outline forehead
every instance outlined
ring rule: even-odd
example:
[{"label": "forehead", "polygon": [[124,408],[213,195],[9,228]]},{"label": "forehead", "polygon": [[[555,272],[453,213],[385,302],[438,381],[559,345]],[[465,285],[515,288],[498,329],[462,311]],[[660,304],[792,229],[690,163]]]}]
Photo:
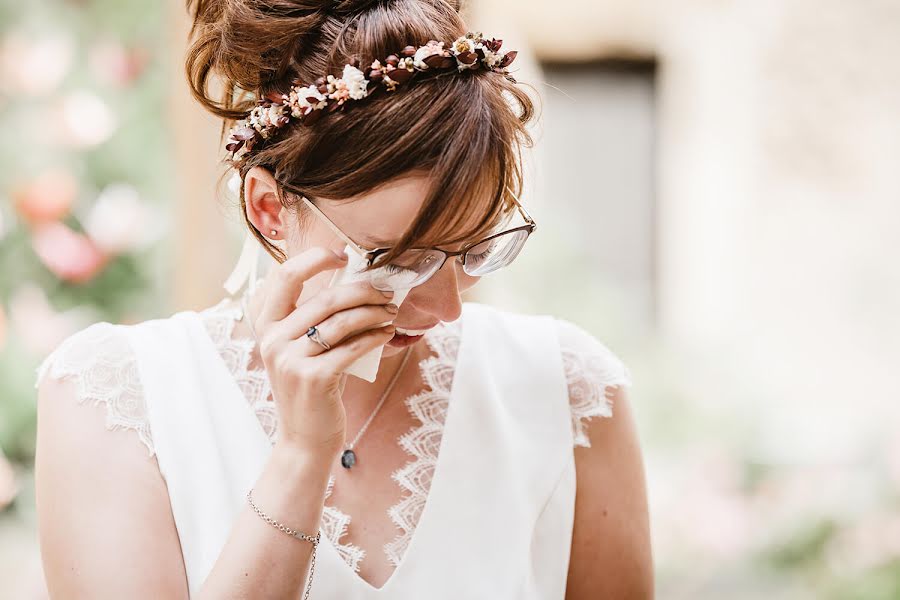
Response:
[{"label": "forehead", "polygon": [[[337,200],[323,199],[319,205],[334,223],[357,243],[370,248],[394,246],[408,228],[412,226],[433,182],[428,174],[413,173],[391,181],[378,188],[352,198]],[[480,215],[474,210],[472,216],[464,220],[464,227],[472,227]],[[423,240],[422,245],[439,245],[440,240]]]}]

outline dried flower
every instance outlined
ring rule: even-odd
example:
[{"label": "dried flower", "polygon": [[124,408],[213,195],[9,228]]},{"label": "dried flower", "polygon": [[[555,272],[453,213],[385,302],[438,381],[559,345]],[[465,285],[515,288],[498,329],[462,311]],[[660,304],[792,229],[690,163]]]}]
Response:
[{"label": "dried flower", "polygon": [[516,82],[505,70],[516,56],[516,52],[499,52],[503,40],[485,40],[480,32],[468,32],[446,47],[443,41],[430,40],[423,46],[417,47],[409,45],[397,53],[389,55],[384,61],[374,60],[363,70],[359,70],[360,60],[355,57],[344,67],[340,79],[330,75],[318,78],[311,86],[295,80],[288,94],[271,94],[257,101],[257,106],[232,128],[226,149],[232,153],[232,159],[251,151],[257,143],[267,139],[278,129],[295,120],[300,123],[311,123],[325,112],[341,110],[349,100],[362,100],[382,86],[390,93],[411,79],[417,71],[466,70],[482,69],[504,73],[509,81]]}]

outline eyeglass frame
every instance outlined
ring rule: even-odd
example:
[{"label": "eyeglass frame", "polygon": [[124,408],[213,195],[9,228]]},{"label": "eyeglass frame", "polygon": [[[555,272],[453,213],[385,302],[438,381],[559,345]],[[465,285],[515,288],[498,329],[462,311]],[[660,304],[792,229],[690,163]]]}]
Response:
[{"label": "eyeglass frame", "polygon": [[[527,223],[509,229],[498,232],[476,242],[468,244],[458,251],[451,251],[436,247],[409,248],[412,250],[438,250],[444,254],[444,258],[439,266],[424,281],[417,283],[415,287],[426,282],[443,267],[449,257],[463,255],[463,263],[465,267],[465,255],[470,249],[496,237],[517,231],[527,229],[529,237],[536,229],[536,223],[512,190],[506,186],[519,212]],[[357,243],[346,234],[318,207],[304,195],[299,194],[302,200],[343,240],[359,255],[367,261],[367,266],[373,265],[377,257],[391,250],[392,246],[369,249]]]}]

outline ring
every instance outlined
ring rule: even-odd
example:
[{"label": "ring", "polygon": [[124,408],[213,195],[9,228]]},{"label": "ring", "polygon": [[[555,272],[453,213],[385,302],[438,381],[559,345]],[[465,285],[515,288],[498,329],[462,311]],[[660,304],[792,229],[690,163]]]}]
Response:
[{"label": "ring", "polygon": [[313,340],[327,350],[331,347],[321,336],[316,326],[310,326],[306,334],[309,338]]}]

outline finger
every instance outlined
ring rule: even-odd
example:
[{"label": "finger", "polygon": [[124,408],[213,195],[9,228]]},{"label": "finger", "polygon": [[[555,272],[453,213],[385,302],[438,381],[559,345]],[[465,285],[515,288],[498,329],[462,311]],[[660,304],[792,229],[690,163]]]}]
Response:
[{"label": "finger", "polygon": [[258,328],[262,328],[275,321],[281,320],[295,309],[305,282],[314,275],[325,270],[340,268],[348,262],[326,248],[317,246],[308,249],[275,267],[267,277],[264,304],[257,319]]},{"label": "finger", "polygon": [[[321,300],[312,298],[278,323],[279,331],[277,335],[280,339],[294,340],[307,331],[310,326],[315,325],[333,336],[338,335],[340,340],[348,334],[344,325],[349,317],[356,329],[348,331],[352,333],[379,323],[385,323],[397,316],[388,311],[386,307],[392,300],[363,281],[363,286],[337,286],[343,290],[322,290],[315,297],[324,296]],[[335,321],[331,318],[342,313],[349,313]],[[357,308],[367,308],[363,314],[353,312]],[[383,319],[371,321],[366,317],[376,318],[380,314]]]},{"label": "finger", "polygon": [[327,354],[332,354],[326,358],[337,372],[343,372],[362,356],[374,349],[384,345],[394,336],[395,328],[392,324],[385,327],[369,330],[347,339],[340,345],[329,350]]},{"label": "finger", "polygon": [[[330,346],[336,346],[342,343],[347,339],[364,331],[390,324],[397,315],[390,312],[382,305],[364,305],[341,311],[330,316],[316,326],[320,338],[325,340]],[[302,335],[306,335],[307,328],[300,332],[294,332],[292,338],[278,338],[282,342],[288,342],[298,339]],[[311,342],[318,348],[322,346],[310,337]],[[277,326],[282,326],[286,323],[287,319],[280,322]],[[310,355],[318,354],[314,347]],[[286,330],[278,335],[288,335]]]},{"label": "finger", "polygon": [[[334,347],[318,356],[316,360],[326,360],[335,372],[344,372],[351,364],[370,351],[385,344],[393,337],[395,330],[393,324],[385,327],[365,331],[347,339],[339,345]],[[298,341],[293,344],[303,344],[303,341]]]}]

